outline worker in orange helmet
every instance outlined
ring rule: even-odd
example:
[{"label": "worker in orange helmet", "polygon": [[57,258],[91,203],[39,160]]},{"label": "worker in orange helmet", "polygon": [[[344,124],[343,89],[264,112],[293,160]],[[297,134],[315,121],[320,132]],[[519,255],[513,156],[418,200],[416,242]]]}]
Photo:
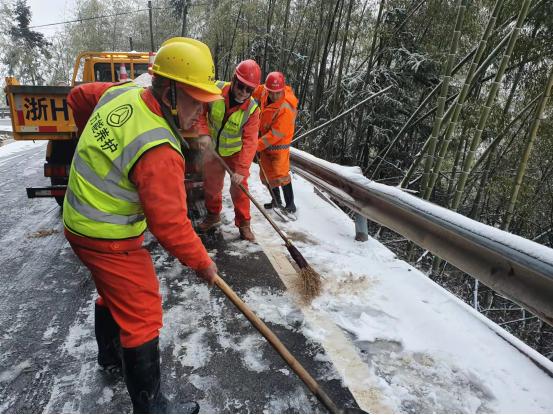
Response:
[{"label": "worker in orange helmet", "polygon": [[194,39],[178,37],[167,40],[161,46],[154,61],[152,86],[145,89],[131,82],[117,84],[102,82],[83,84],[72,89],[67,100],[73,111],[80,136],[71,167],[63,209],[65,235],[75,253],[91,272],[99,296],[95,306],[95,332],[98,345],[98,364],[107,370],[122,369],[134,413],[198,413],[199,405],[193,401],[170,401],[161,393],[160,378],[159,332],[162,325],[162,302],[155,270],[149,253],[143,245],[144,233],[147,227],[161,244],[183,264],[195,270],[197,276],[212,284],[217,276],[217,269],[193,228],[187,214],[186,194],[183,186],[185,169],[183,152],[186,147],[179,129],[189,129],[201,113],[205,103],[221,98],[220,91],[214,84],[214,67],[211,53],[206,45]]},{"label": "worker in orange helmet", "polygon": [[222,197],[222,191],[224,183],[225,169],[214,153],[221,157],[232,171],[230,193],[234,205],[235,223],[239,230],[240,238],[244,240],[254,241],[255,237],[251,229],[250,201],[246,194],[239,188],[240,183],[248,190],[248,179],[250,167],[256,152],[259,123],[259,108],[257,103],[252,97],[252,93],[260,83],[261,75],[260,66],[253,60],[249,59],[239,63],[236,68],[231,82],[218,81],[214,84],[222,90],[223,99],[210,102],[205,115],[208,129],[200,137],[209,148],[204,151],[204,192],[207,215],[203,222],[198,227],[200,231],[205,232],[213,228],[221,223]]},{"label": "worker in orange helmet", "polygon": [[259,102],[261,107],[261,114],[259,134],[257,149],[260,155],[260,176],[263,183],[272,189],[274,200],[264,205],[265,208],[282,207],[282,200],[280,194],[280,186],[283,190],[285,204],[284,209],[290,213],[296,212],[296,208],[290,173],[290,147],[295,127],[295,123],[298,101],[291,87],[285,84],[285,76],[280,72],[271,72],[266,77],[265,84],[258,87],[253,95]]}]

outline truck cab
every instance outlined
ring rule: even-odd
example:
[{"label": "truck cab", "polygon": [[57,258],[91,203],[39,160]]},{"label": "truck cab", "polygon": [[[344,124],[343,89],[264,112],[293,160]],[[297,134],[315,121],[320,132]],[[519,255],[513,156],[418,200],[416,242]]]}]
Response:
[{"label": "truck cab", "polygon": [[72,86],[88,82],[116,82],[126,79],[133,79],[148,71],[150,54],[138,52],[84,52],[78,55],[74,67],[71,86],[36,86],[20,85],[14,77],[6,77],[6,92],[12,123],[14,140],[48,140],[44,170],[44,176],[50,178],[51,186],[40,188],[27,188],[27,197],[54,197],[59,205],[62,206],[71,162],[78,140],[75,122],[66,98]]}]

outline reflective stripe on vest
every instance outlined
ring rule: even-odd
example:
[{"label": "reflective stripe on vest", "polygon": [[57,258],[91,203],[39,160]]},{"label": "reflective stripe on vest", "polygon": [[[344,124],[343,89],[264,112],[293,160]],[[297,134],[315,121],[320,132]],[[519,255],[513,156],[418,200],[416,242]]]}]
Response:
[{"label": "reflective stripe on vest", "polygon": [[88,122],[79,140],[71,167],[63,214],[64,224],[73,232],[90,237],[106,239],[123,239],[139,236],[146,228],[146,221],[136,188],[129,178],[130,171],[142,154],[149,149],[162,144],[169,144],[182,155],[179,141],[172,133],[165,119],[151,112],[139,95],[143,89],[134,85],[124,84],[107,89]]},{"label": "reflective stripe on vest", "polygon": [[102,106],[123,93],[133,89],[137,88],[137,85],[130,81],[110,88],[103,94],[93,110],[95,111]]},{"label": "reflective stripe on vest", "polygon": [[[248,120],[250,115],[254,113],[258,106],[257,102],[252,97],[246,111],[240,109],[231,114],[222,128],[222,125],[226,110],[225,100],[218,100],[209,104],[208,127],[213,141],[216,146],[218,142],[218,153],[222,156],[229,156],[240,151],[242,147],[242,136],[243,128]],[[219,81],[215,85],[221,89],[231,83]]]},{"label": "reflective stripe on vest", "polygon": [[265,150],[270,151],[284,150],[288,150],[289,149],[291,145],[289,144],[283,144],[279,145],[272,145],[266,148]]}]

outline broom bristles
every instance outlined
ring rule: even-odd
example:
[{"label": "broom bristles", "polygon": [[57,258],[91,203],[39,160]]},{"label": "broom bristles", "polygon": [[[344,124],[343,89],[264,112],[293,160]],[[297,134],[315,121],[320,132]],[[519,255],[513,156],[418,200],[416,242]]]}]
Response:
[{"label": "broom bristles", "polygon": [[320,294],[321,288],[321,278],[319,274],[308,265],[308,266],[300,269],[300,275],[302,286],[302,294],[305,300],[309,301],[316,297]]},{"label": "broom bristles", "polygon": [[303,256],[292,243],[287,244],[287,248],[291,256],[298,266],[300,270],[300,291],[305,301],[309,302],[320,294],[321,288],[321,277],[307,262]]}]

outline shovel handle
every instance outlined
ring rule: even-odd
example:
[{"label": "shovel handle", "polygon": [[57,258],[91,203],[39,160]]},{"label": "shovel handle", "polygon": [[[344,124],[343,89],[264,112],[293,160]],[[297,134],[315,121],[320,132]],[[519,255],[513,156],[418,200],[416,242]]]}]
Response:
[{"label": "shovel handle", "polygon": [[216,276],[215,280],[215,284],[252,324],[265,338],[281,356],[289,366],[300,378],[304,382],[308,388],[326,407],[330,412],[336,414],[341,412],[334,403],[320,387],[316,381],[287,349],[279,339],[265,324],[238,296],[226,283],[221,277]]}]

